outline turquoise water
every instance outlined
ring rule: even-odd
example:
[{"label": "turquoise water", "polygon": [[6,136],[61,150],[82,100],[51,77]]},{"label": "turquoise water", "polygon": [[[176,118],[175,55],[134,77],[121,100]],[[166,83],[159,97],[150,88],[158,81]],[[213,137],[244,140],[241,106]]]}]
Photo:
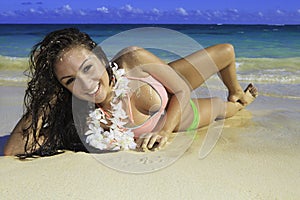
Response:
[{"label": "turquoise water", "polygon": [[49,32],[58,29],[71,26],[80,28],[82,30],[90,34],[95,41],[100,42],[107,38],[123,31],[129,30],[134,28],[150,26],[161,27],[178,31],[194,39],[200,44],[205,47],[219,43],[232,43],[237,49],[237,57],[257,58],[261,58],[265,57],[272,58],[300,57],[300,25],[287,25],[283,26],[265,25],[2,25],[0,27],[0,55],[7,56],[12,56],[23,57],[27,56],[32,46]]},{"label": "turquoise water", "polygon": [[[286,25],[282,26],[266,25],[118,25],[114,25],[0,25],[0,85],[16,85],[25,83],[26,79],[21,72],[26,68],[28,55],[32,46],[44,37],[48,32],[66,27],[77,27],[86,32],[97,42],[100,43],[117,34],[131,29],[152,26],[165,28],[179,32],[191,38],[199,44],[204,47],[220,43],[230,43],[234,45],[237,59],[238,80],[245,83],[253,82],[259,85],[261,94],[275,96],[281,96],[287,98],[299,98],[300,94],[299,85],[300,87],[300,25]],[[169,52],[150,49],[154,54],[167,61],[173,60],[179,57]],[[109,52],[109,44],[104,50]],[[171,48],[177,48],[174,39],[174,46]],[[134,40],[130,45],[136,45]],[[187,50],[190,47],[186,45]]]}]

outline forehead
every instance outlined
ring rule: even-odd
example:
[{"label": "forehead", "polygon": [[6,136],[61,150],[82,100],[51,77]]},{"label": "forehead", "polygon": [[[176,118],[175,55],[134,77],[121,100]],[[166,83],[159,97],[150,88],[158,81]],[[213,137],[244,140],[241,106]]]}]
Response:
[{"label": "forehead", "polygon": [[83,62],[95,54],[91,51],[82,47],[76,47],[69,49],[62,52],[58,57],[56,62],[54,66],[55,72],[58,77],[68,74],[72,74],[76,73],[79,69]]},{"label": "forehead", "polygon": [[93,52],[85,48],[81,47],[74,47],[69,49],[68,49],[61,52],[59,56],[58,55],[57,63],[62,62],[68,62],[72,61],[76,59],[76,61],[81,60],[79,59],[84,59],[92,55],[94,55]]}]

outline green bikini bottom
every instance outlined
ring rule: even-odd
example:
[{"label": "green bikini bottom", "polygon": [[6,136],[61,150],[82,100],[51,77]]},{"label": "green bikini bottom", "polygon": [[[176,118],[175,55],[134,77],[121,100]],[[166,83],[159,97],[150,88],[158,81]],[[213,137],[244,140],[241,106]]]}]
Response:
[{"label": "green bikini bottom", "polygon": [[200,121],[200,118],[197,106],[195,104],[191,99],[190,102],[193,112],[194,116],[194,117],[193,121],[187,130],[187,131],[191,131],[197,129]]}]

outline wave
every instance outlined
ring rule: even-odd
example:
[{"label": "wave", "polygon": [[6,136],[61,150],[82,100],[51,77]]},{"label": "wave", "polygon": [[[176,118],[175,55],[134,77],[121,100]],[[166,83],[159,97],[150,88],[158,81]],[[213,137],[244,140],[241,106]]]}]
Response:
[{"label": "wave", "polygon": [[0,86],[25,86],[28,79],[28,77],[24,75],[23,71],[22,70],[16,71],[18,70],[13,71],[1,70],[0,77]]},{"label": "wave", "polygon": [[[292,84],[300,84],[300,57],[294,57],[292,58],[237,58],[237,75],[239,81],[261,83],[269,83]],[[28,68],[28,58],[24,57],[14,57],[4,56],[0,55],[0,84],[10,83],[14,83],[23,82],[26,80],[21,72],[22,72]],[[160,55],[163,57],[166,55],[162,54]]]},{"label": "wave", "polygon": [[266,83],[270,83],[293,84],[300,84],[300,57],[295,57],[293,58],[237,58],[237,67],[238,79],[241,81],[253,82]]},{"label": "wave", "polygon": [[28,68],[28,58],[22,57],[14,57],[4,56],[0,55],[0,70],[10,71],[23,70],[23,71]]},{"label": "wave", "polygon": [[239,81],[247,82],[266,83],[271,83],[290,84],[299,84],[300,82],[300,74],[299,72],[295,74],[282,75],[280,74],[259,74],[261,73],[255,74],[250,74],[242,75],[238,74],[237,76]]},{"label": "wave", "polygon": [[237,58],[237,62],[239,63],[238,71],[251,71],[270,70],[283,70],[292,72],[299,71],[300,69],[300,57],[294,57],[290,58]]}]

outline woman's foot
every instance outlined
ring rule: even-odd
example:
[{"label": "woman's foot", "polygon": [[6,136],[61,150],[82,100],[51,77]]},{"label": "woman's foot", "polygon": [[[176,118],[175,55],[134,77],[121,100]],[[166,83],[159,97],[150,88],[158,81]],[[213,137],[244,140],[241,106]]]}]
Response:
[{"label": "woman's foot", "polygon": [[229,94],[228,99],[228,101],[233,102],[238,102],[242,104],[244,106],[246,106],[253,102],[258,95],[258,91],[256,87],[251,83],[246,87],[247,88],[243,91],[239,91],[232,94]]}]

